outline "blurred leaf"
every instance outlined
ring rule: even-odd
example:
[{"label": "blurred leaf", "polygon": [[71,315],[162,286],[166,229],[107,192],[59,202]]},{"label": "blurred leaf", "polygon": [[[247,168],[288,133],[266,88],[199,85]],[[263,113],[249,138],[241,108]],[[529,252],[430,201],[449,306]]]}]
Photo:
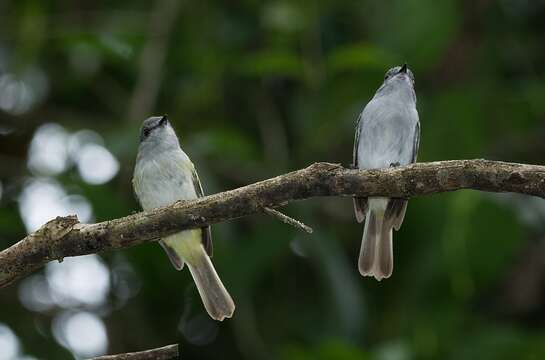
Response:
[{"label": "blurred leaf", "polygon": [[367,353],[354,346],[344,342],[340,339],[331,339],[329,340],[324,340],[314,347],[307,347],[292,345],[287,346],[283,349],[281,359],[288,360],[327,360],[331,359],[342,360],[360,360],[371,359],[370,355]]},{"label": "blurred leaf", "polygon": [[237,66],[238,72],[244,75],[261,77],[266,76],[284,76],[288,77],[299,78],[302,76],[303,68],[303,64],[300,58],[293,53],[283,50],[263,50],[263,51],[250,54],[242,58]]},{"label": "blurred leaf", "polygon": [[328,57],[328,67],[335,72],[348,70],[357,71],[367,68],[377,69],[381,71],[384,70],[384,64],[394,64],[393,56],[383,49],[375,47],[373,44],[367,43],[358,43],[344,46],[334,50]]},{"label": "blurred leaf", "polygon": [[255,159],[259,151],[254,144],[237,129],[225,127],[217,127],[198,134],[193,134],[191,141],[198,147],[200,151],[224,160],[229,158],[250,160]]}]

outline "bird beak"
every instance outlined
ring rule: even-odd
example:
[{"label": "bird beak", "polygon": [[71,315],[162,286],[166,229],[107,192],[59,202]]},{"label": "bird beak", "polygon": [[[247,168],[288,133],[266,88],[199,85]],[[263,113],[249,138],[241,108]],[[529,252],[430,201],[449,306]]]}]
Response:
[{"label": "bird beak", "polygon": [[167,123],[168,121],[168,119],[166,115],[162,116],[162,117],[159,123],[161,124],[159,125],[163,125]]},{"label": "bird beak", "polygon": [[407,64],[405,64],[407,63],[403,64],[398,73],[406,73],[407,71]]}]

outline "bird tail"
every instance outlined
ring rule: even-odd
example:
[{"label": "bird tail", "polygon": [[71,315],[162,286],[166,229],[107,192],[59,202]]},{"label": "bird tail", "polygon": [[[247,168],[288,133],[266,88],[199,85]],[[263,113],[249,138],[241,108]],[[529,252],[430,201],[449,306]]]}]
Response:
[{"label": "bird tail", "polygon": [[211,317],[216,320],[222,321],[226,318],[231,318],[235,309],[235,305],[230,295],[225,288],[218,275],[202,243],[202,229],[195,229],[193,230],[187,230],[170,236],[163,239],[163,247],[166,248],[169,257],[177,269],[181,269],[185,261],[189,269],[206,310]]},{"label": "bird tail", "polygon": [[211,317],[216,320],[222,321],[226,318],[231,318],[235,309],[235,304],[218,276],[210,259],[203,249],[202,257],[192,264],[187,264],[196,285],[206,310]]},{"label": "bird tail", "polygon": [[388,199],[379,198],[369,199],[369,207],[368,207],[358,265],[360,273],[364,276],[374,276],[378,281],[391,276],[393,270],[392,225],[385,217]]}]

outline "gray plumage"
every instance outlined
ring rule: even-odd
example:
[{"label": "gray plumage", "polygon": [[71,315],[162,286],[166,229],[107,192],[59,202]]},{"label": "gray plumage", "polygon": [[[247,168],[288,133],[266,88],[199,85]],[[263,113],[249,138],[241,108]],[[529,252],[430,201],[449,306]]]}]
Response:
[{"label": "gray plumage", "polygon": [[[188,200],[203,197],[203,190],[193,163],[180,147],[179,141],[167,118],[163,117],[152,117],[144,121],[141,131],[140,142],[133,178],[134,191],[144,210],[148,210],[159,207],[169,205],[179,200]],[[231,317],[235,308],[234,303],[218,276],[210,259],[212,255],[212,240],[209,226],[201,228],[182,231],[161,239],[160,243],[175,268],[180,271],[186,262],[194,280],[205,307],[211,317],[219,321]]]},{"label": "gray plumage", "polygon": [[[416,162],[419,143],[420,129],[418,113],[416,109],[416,97],[414,89],[414,77],[407,65],[391,68],[386,74],[384,82],[373,98],[365,107],[360,115],[357,123],[353,156],[355,167],[361,169],[375,169],[406,165]],[[379,281],[392,275],[393,267],[392,228],[399,230],[404,218],[407,205],[407,200],[378,197],[364,198],[354,197],[354,205],[357,222],[365,221],[365,225],[358,264],[360,273],[364,276],[373,276]]]}]

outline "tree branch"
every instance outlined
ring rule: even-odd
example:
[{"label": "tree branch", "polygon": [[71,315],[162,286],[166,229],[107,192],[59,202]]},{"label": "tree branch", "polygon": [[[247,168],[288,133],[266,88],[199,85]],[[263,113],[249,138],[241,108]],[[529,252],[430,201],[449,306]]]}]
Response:
[{"label": "tree branch", "polygon": [[192,201],[180,201],[170,206],[95,224],[80,224],[75,216],[54,219],[35,232],[0,253],[0,287],[4,287],[53,260],[69,256],[76,256],[130,247],[168,235],[184,229],[199,227],[262,212],[264,208],[277,208],[293,201],[323,196],[383,196],[403,198],[466,189],[494,192],[511,192],[537,196],[545,198],[545,166],[520,164],[481,160],[454,160],[428,163],[419,163],[403,167],[364,171],[343,168],[339,164],[316,163],[306,168],[236,189],[212,195]]},{"label": "tree branch", "polygon": [[159,348],[144,351],[112,355],[108,355],[94,358],[88,360],[166,360],[177,359],[179,358],[178,349],[178,344],[169,345]]},{"label": "tree branch", "polygon": [[278,219],[284,223],[292,226],[296,228],[309,234],[313,234],[313,229],[307,225],[300,221],[290,217],[277,210],[271,208],[265,207],[263,209],[265,213],[266,213]]}]

